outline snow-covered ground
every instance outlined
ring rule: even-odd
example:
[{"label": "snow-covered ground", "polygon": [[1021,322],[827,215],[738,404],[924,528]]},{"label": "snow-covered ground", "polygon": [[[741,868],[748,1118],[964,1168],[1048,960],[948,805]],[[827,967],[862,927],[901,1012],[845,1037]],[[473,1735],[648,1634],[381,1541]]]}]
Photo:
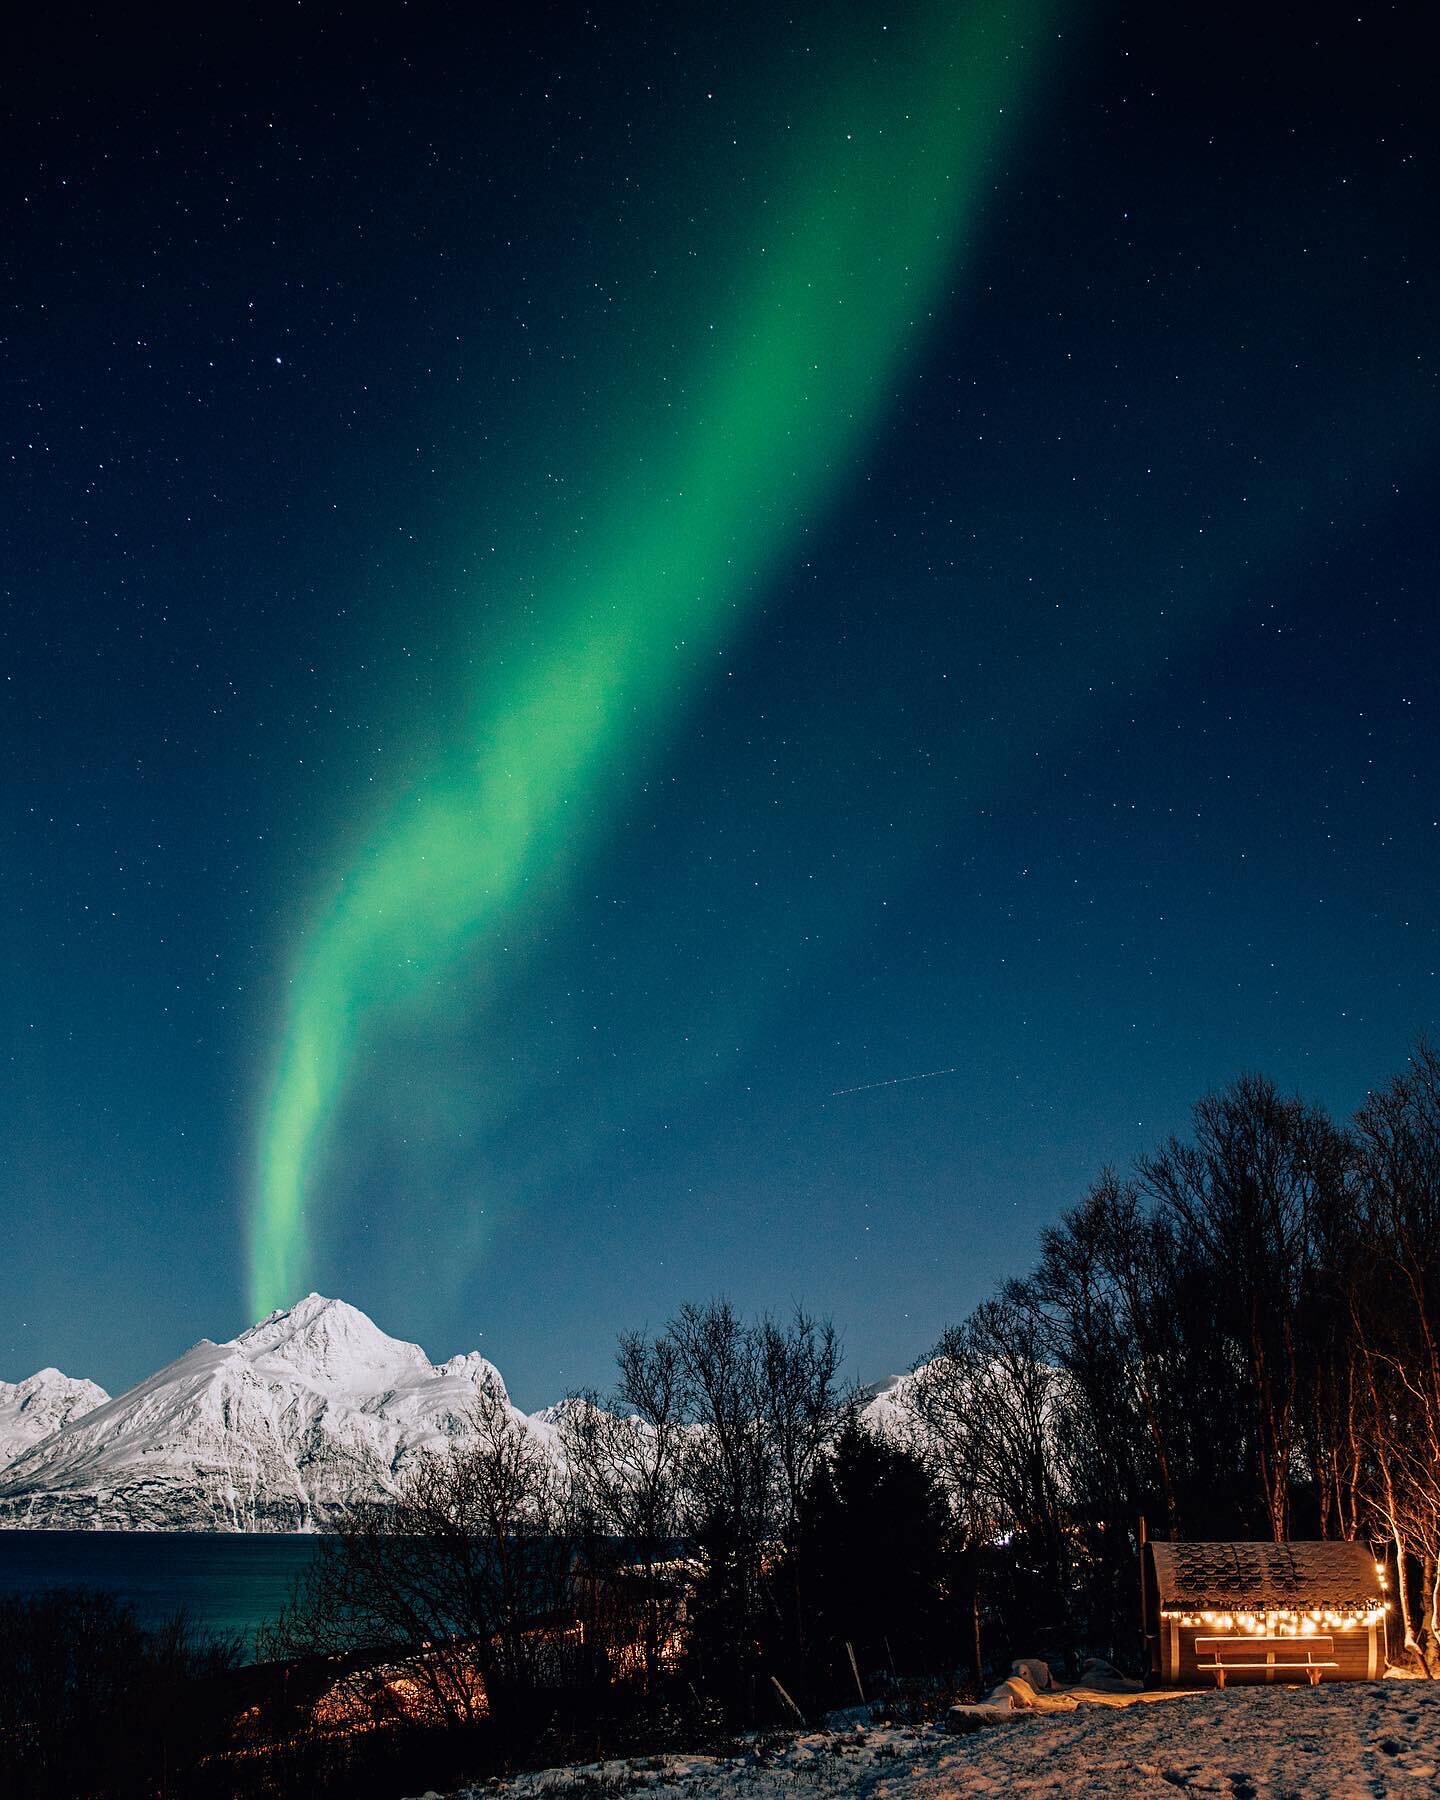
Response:
[{"label": "snow-covered ground", "polygon": [[937,1728],[878,1727],[803,1736],[735,1758],[680,1757],[648,1758],[525,1774],[469,1790],[467,1800],[529,1800],[631,1793],[657,1800],[793,1800],[863,1793],[867,1800],[948,1800],[959,1795],[1126,1796],[1222,1795],[1234,1800],[1359,1796],[1382,1799],[1440,1794],[1440,1684],[1395,1681],[1309,1687],[1239,1688],[1222,1692],[1147,1694],[1140,1703],[1041,1713],[1019,1712],[960,1738]]}]

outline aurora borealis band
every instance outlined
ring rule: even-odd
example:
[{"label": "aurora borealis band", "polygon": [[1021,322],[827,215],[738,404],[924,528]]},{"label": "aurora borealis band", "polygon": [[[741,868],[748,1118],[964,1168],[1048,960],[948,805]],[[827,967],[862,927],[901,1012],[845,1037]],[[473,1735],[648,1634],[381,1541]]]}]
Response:
[{"label": "aurora borealis band", "polygon": [[1199,0],[1137,10],[1116,0],[797,0],[789,6],[255,4],[246,8],[22,14],[0,119],[5,406],[0,407],[0,1381],[51,1365],[114,1390],[312,1286],[437,1353],[482,1347],[529,1406],[611,1379],[614,1335],[722,1293],[748,1314],[803,1305],[836,1321],[859,1380],[893,1374],[1034,1257],[1038,1237],[1095,1177],[1186,1126],[1195,1097],[1254,1070],[1344,1116],[1440,1019],[1434,701],[1440,686],[1440,416],[1429,47],[1422,10],[1258,9],[1233,31]]},{"label": "aurora borealis band", "polygon": [[796,122],[777,193],[752,196],[733,239],[706,247],[716,266],[740,270],[724,314],[681,321],[686,366],[679,398],[640,408],[606,458],[612,468],[597,520],[557,573],[499,679],[483,678],[459,738],[376,818],[316,909],[298,949],[261,1133],[251,1241],[251,1309],[258,1315],[297,1298],[311,1277],[311,1238],[324,1225],[323,1164],[328,1131],[356,1063],[377,1052],[394,1021],[465,1004],[454,974],[495,947],[495,933],[542,890],[545,876],[601,829],[638,730],[683,701],[695,658],[734,626],[774,563],[854,460],[887,403],[976,222],[997,147],[1025,93],[1049,9],[989,3],[965,8],[936,5],[898,30],[874,31],[846,49],[820,108]]}]

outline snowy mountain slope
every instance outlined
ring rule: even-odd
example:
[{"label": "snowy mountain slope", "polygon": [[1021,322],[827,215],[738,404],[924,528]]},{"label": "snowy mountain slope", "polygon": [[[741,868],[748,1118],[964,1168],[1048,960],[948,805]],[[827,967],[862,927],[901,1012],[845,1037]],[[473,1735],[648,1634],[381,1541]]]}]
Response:
[{"label": "snowy mountain slope", "polygon": [[915,1372],[891,1376],[864,1389],[859,1415],[861,1422],[880,1436],[904,1437],[912,1427],[908,1408],[909,1394],[915,1380]]},{"label": "snowy mountain slope", "polygon": [[94,1382],[69,1377],[49,1366],[18,1383],[0,1382],[0,1471],[21,1454],[71,1421],[105,1403],[110,1396]]},{"label": "snowy mountain slope", "polygon": [[[225,1344],[204,1340],[118,1398],[48,1370],[17,1386],[0,1385],[0,1434],[11,1416],[24,1421],[11,1462],[0,1465],[0,1528],[288,1531],[327,1529],[347,1505],[393,1495],[412,1460],[465,1434],[479,1384],[502,1381],[492,1364],[474,1351],[433,1366],[419,1346],[389,1337],[353,1306],[313,1294],[295,1306],[272,1314]],[[901,1398],[911,1377],[901,1376],[870,1389],[861,1417],[876,1430],[902,1430]],[[513,1413],[559,1463],[561,1424],[569,1401],[530,1416]]]},{"label": "snowy mountain slope", "polygon": [[478,1385],[499,1373],[476,1352],[433,1366],[419,1347],[388,1337],[354,1307],[313,1294],[293,1308],[275,1313],[226,1344],[203,1341],[128,1392],[88,1412],[25,1451],[0,1473],[0,1526],[75,1529],[257,1530],[290,1531],[324,1528],[346,1504],[391,1494],[410,1459],[461,1434]]}]

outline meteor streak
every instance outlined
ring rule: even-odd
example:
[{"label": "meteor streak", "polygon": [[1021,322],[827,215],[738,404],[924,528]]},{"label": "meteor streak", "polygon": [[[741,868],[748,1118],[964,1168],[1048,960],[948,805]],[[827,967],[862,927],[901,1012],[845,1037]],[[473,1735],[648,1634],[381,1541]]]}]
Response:
[{"label": "meteor streak", "polygon": [[841,1097],[847,1095],[937,1078],[958,1072],[958,1067],[944,1069],[854,1086],[839,1090],[833,1090],[830,1097]]}]

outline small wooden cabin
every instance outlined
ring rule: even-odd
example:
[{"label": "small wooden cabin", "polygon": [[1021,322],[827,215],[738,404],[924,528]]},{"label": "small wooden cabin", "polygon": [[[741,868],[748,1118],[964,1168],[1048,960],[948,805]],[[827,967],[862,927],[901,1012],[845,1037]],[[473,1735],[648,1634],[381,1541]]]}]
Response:
[{"label": "small wooden cabin", "polygon": [[1170,1686],[1214,1683],[1377,1679],[1385,1665],[1386,1576],[1365,1545],[1352,1542],[1232,1543],[1151,1541],[1142,1546],[1142,1596],[1152,1676]]}]

